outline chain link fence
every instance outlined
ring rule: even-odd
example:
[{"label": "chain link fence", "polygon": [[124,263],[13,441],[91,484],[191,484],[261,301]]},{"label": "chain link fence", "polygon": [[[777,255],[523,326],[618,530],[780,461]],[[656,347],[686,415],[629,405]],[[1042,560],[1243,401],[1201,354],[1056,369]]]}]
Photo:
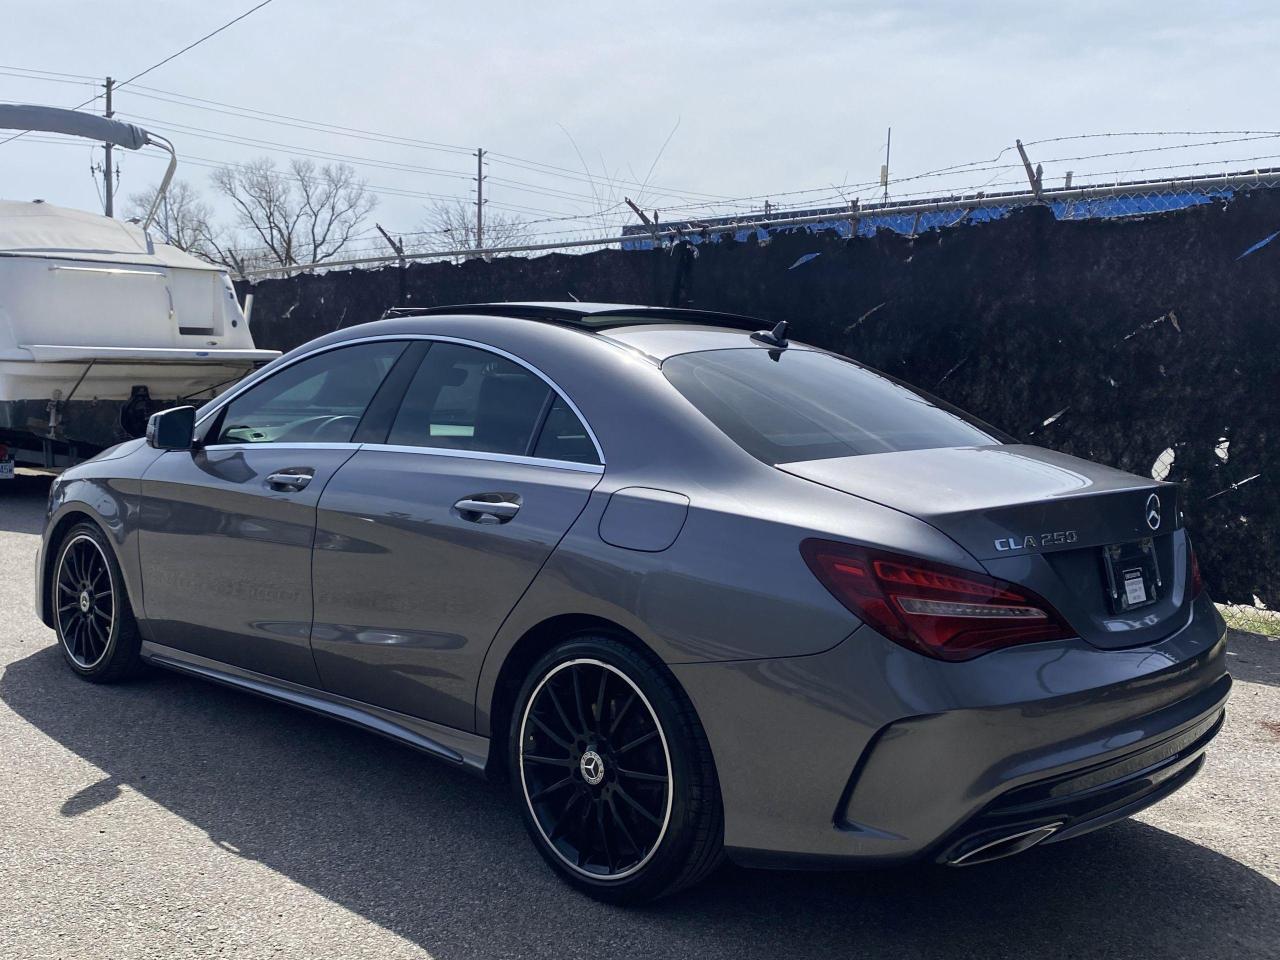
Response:
[{"label": "chain link fence", "polygon": [[912,237],[928,231],[1004,219],[1017,209],[1035,205],[1048,206],[1059,221],[1135,217],[1171,212],[1205,204],[1228,202],[1240,192],[1280,187],[1280,169],[1268,169],[1159,180],[1120,181],[1083,186],[999,192],[977,191],[965,194],[865,204],[855,201],[837,208],[793,210],[768,216],[726,217],[683,221],[652,226],[631,225],[623,229],[623,249],[648,249],[678,240],[696,244],[725,240],[766,242],[780,230],[831,231],[845,238],[874,236],[881,229]]},{"label": "chain link fence", "polygon": [[1280,611],[1272,611],[1259,604],[1255,605],[1219,604],[1218,608],[1230,628],[1240,631],[1280,638]]}]

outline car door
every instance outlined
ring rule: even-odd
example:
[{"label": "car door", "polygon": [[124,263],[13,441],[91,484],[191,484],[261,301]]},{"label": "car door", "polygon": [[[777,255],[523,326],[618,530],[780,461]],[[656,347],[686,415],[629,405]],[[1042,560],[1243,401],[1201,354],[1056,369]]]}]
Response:
[{"label": "car door", "polygon": [[539,374],[514,359],[474,345],[434,341],[411,382],[383,443],[367,443],[338,471],[320,498],[314,559],[315,613],[312,647],[324,686],[334,693],[454,727],[471,729],[476,680],[485,654],[500,625],[582,509],[604,470],[598,448],[573,405]]},{"label": "car door", "polygon": [[312,615],[311,557],[317,503],[326,484],[358,448],[353,436],[379,386],[406,348],[405,341],[374,341],[330,349],[295,362],[236,395],[197,430],[204,435],[192,451],[166,451],[142,478],[139,547],[144,589],[144,609],[149,638],[159,644],[289,681],[319,686],[309,644]]}]

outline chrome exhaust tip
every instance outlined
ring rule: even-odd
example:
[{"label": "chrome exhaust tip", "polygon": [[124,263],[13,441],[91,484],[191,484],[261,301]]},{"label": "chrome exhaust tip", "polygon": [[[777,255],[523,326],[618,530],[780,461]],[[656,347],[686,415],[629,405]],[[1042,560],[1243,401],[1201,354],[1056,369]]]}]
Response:
[{"label": "chrome exhaust tip", "polygon": [[[986,863],[1023,852],[1040,843],[1056,832],[1063,826],[1063,822],[1059,821],[999,837],[958,854],[954,853],[947,857],[944,862],[951,866],[966,866],[982,863]],[[956,850],[964,850],[963,844]]]}]

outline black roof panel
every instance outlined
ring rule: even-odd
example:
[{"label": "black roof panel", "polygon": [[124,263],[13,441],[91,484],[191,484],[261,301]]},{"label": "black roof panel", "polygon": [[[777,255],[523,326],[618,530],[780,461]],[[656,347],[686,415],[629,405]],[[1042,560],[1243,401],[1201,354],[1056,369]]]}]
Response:
[{"label": "black roof panel", "polygon": [[685,323],[754,331],[770,325],[763,320],[735,314],[690,309],[621,304],[567,301],[563,302],[515,302],[390,308],[384,317],[402,317],[448,315],[463,315],[502,316],[561,324],[588,331],[598,331],[635,325]]}]

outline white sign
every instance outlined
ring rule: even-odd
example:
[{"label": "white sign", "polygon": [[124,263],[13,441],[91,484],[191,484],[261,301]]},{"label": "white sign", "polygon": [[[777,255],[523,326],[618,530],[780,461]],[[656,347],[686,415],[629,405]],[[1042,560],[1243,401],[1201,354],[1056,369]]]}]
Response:
[{"label": "white sign", "polygon": [[1147,599],[1142,573],[1137,570],[1125,571],[1125,590],[1127,602],[1130,606],[1145,603]]}]

